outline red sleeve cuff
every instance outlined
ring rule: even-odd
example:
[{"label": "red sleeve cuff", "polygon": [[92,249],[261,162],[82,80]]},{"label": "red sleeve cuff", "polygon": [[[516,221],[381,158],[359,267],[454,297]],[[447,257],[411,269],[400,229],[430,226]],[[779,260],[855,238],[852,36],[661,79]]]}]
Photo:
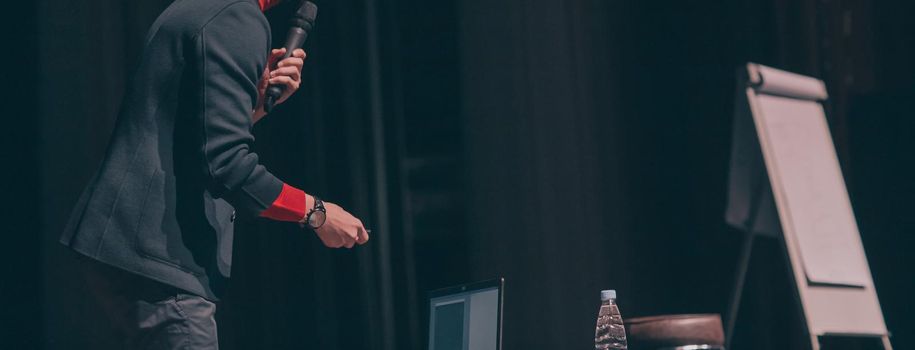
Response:
[{"label": "red sleeve cuff", "polygon": [[288,185],[284,183],[281,192],[269,208],[262,212],[259,216],[279,221],[285,221],[298,222],[304,217],[306,208],[306,194],[302,191],[294,187]]}]

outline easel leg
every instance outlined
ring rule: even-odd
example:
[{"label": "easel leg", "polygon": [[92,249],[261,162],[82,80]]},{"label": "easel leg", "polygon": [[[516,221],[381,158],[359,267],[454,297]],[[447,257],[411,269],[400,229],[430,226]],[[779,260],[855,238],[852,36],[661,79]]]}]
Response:
[{"label": "easel leg", "polygon": [[725,348],[730,349],[734,334],[735,325],[741,302],[742,294],[751,259],[751,255],[754,241],[756,235],[751,232],[745,233],[734,280],[734,285],[728,311],[726,329],[726,344]]},{"label": "easel leg", "polygon": [[884,347],[885,350],[892,350],[892,346],[890,342],[889,337],[888,335],[883,335],[882,338],[883,343]]}]

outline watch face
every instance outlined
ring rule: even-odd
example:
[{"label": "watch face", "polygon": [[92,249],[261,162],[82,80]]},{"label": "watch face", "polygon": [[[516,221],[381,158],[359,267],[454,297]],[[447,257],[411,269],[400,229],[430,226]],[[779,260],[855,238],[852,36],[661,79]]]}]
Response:
[{"label": "watch face", "polygon": [[318,210],[315,211],[309,216],[308,221],[309,226],[316,228],[321,227],[324,223],[326,219],[326,212]]}]

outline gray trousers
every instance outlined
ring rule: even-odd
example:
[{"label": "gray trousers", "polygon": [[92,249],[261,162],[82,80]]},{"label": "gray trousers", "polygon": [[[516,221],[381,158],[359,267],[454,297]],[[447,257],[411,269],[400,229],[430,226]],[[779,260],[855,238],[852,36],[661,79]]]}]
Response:
[{"label": "gray trousers", "polygon": [[97,304],[110,323],[112,333],[123,345],[124,349],[158,350],[163,349],[218,349],[217,328],[215,318],[216,304],[199,296],[190,294],[175,288],[95,261],[89,258],[80,256],[78,260],[86,281]]}]

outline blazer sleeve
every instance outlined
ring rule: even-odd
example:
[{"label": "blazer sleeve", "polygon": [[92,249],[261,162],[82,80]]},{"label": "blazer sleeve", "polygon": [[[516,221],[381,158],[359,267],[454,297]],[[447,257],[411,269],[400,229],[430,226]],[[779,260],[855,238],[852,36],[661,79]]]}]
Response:
[{"label": "blazer sleeve", "polygon": [[233,205],[241,215],[256,216],[266,211],[279,196],[285,184],[259,164],[258,155],[250,149],[254,141],[251,116],[257,99],[257,85],[266,63],[270,36],[268,22],[253,2],[237,2],[227,6],[201,28],[196,41],[199,52],[198,67],[201,90],[200,117],[203,124],[203,139],[202,150],[210,192],[217,198],[223,198]]}]

